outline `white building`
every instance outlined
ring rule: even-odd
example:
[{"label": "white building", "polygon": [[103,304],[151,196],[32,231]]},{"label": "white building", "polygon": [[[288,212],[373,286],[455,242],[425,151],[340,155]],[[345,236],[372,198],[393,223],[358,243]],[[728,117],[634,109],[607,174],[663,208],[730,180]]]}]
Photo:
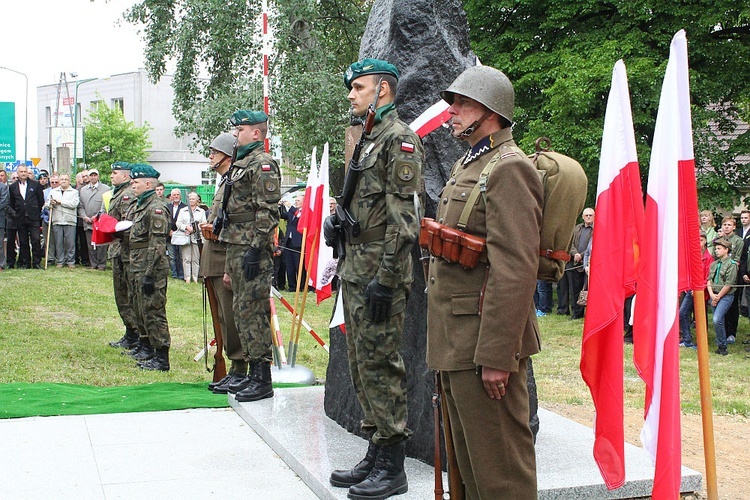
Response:
[{"label": "white building", "polygon": [[[82,168],[80,160],[83,156],[82,140],[86,137],[81,133],[82,123],[94,106],[103,101],[108,105],[121,107],[126,120],[140,127],[146,123],[151,127],[149,138],[152,144],[147,161],[161,173],[160,181],[167,183],[176,183],[194,186],[208,183],[208,159],[187,149],[190,139],[186,137],[177,138],[174,134],[175,120],[172,114],[173,91],[171,75],[164,75],[157,84],[150,83],[145,70],[115,75],[90,81],[79,80],[37,87],[38,131],[38,150],[42,156],[39,168],[49,169],[56,164],[57,147],[68,147],[72,159],[74,143],[79,157],[78,169]],[[78,140],[73,139],[73,123],[76,112],[77,107]],[[74,105],[77,90],[78,103]]]}]

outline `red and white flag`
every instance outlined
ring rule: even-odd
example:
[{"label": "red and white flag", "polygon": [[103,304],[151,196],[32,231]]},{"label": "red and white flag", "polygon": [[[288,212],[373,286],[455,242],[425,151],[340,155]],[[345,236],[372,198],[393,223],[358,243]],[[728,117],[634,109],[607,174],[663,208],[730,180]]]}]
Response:
[{"label": "red and white flag", "polygon": [[606,108],[598,181],[596,211],[590,263],[589,294],[584,326],[580,367],[582,376],[590,390],[596,410],[594,456],[606,485],[610,489],[621,487],[625,482],[623,386],[623,312],[625,298],[634,293],[637,276],[638,235],[643,223],[643,203],[626,69],[621,59],[615,64],[612,75],[612,84]]},{"label": "red and white flag", "polygon": [[421,138],[425,138],[424,137],[435,130],[450,119],[450,115],[448,112],[449,104],[445,101],[441,99],[427,109],[408,126]]},{"label": "red and white flag", "polygon": [[299,220],[297,226],[297,231],[305,235],[304,230],[308,229],[306,240],[310,240],[304,242],[305,247],[309,252],[309,243],[312,241],[310,235],[315,224],[312,218],[315,206],[315,195],[318,184],[317,149],[315,146],[312,152],[310,169],[309,169],[305,191]]},{"label": "red and white flag", "polygon": [[679,497],[681,472],[678,293],[688,289],[703,289],[704,281],[699,245],[699,227],[689,92],[687,45],[685,33],[682,29],[672,40],[669,59],[663,84],[654,135],[646,200],[646,224],[641,240],[642,256],[640,263],[634,329],[634,361],[639,374],[646,384],[645,421],[641,434],[642,443],[655,461],[655,473],[652,495],[654,499],[674,499]]},{"label": "red and white flag", "polygon": [[[316,292],[316,299],[318,304],[332,295],[332,281],[336,271],[336,262],[333,257],[333,249],[323,243],[322,228],[324,219],[330,215],[329,204],[329,146],[326,142],[321,159],[318,180],[318,185],[315,191],[314,209],[310,217],[315,221],[314,228],[311,222],[313,234],[309,253],[310,257],[307,261],[311,265],[307,266],[310,281]],[[311,229],[307,229],[309,237]]]}]

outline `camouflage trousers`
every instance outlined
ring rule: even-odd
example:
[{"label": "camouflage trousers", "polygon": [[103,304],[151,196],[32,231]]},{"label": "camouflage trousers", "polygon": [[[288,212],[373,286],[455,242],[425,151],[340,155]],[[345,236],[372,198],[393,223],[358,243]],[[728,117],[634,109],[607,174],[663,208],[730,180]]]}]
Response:
[{"label": "camouflage trousers", "polygon": [[128,275],[129,272],[126,264],[122,260],[120,256],[110,258],[113,272],[113,281],[114,297],[118,312],[126,328],[135,331],[139,331],[137,315],[131,302],[134,292],[131,279]]},{"label": "camouflage trousers", "polygon": [[406,427],[407,419],[407,401],[405,367],[399,351],[403,330],[406,300],[406,288],[400,288],[395,291],[390,318],[385,322],[376,324],[369,320],[366,313],[365,294],[365,286],[342,280],[342,293],[344,293],[346,336],[349,366],[355,391],[364,413],[363,429],[374,428],[373,443],[379,445],[387,445],[399,442],[411,436],[412,431]]},{"label": "camouflage trousers", "polygon": [[170,346],[171,342],[166,313],[167,289],[167,280],[166,276],[156,279],[154,292],[150,295],[145,295],[142,290],[142,285],[145,272],[133,272],[132,277],[132,284],[134,295],[133,307],[136,312],[140,337],[147,337],[153,347],[157,349]]},{"label": "camouflage trousers", "polygon": [[273,270],[273,262],[270,254],[262,253],[260,261],[260,273],[254,280],[250,281],[245,280],[242,265],[243,257],[250,245],[228,244],[226,266],[232,281],[233,303],[233,313],[245,360],[249,362],[272,362],[272,341],[270,329],[270,293]]},{"label": "camouflage trousers", "polygon": [[233,312],[233,292],[224,287],[222,277],[204,277],[204,280],[210,280],[213,290],[215,290],[219,320],[221,327],[221,332],[225,354],[231,361],[243,361],[243,351],[241,342],[237,330]]}]

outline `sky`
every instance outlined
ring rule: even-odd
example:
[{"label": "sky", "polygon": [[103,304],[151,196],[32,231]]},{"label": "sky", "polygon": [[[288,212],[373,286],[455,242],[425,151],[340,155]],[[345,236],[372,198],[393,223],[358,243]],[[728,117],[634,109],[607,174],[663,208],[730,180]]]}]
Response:
[{"label": "sky", "polygon": [[[135,71],[144,67],[144,46],[136,26],[125,22],[117,23],[128,8],[139,2],[132,0],[16,0],[3,2],[3,35],[0,44],[0,67],[6,67],[27,75],[29,88],[28,158],[40,156],[37,144],[37,124],[36,87],[59,83],[61,72],[66,72],[68,81],[72,81],[71,72],[78,73],[78,79],[97,77],[102,78],[116,74]],[[0,102],[16,102],[16,157],[21,160],[24,155],[24,138],[25,80],[23,76],[0,68]]]}]

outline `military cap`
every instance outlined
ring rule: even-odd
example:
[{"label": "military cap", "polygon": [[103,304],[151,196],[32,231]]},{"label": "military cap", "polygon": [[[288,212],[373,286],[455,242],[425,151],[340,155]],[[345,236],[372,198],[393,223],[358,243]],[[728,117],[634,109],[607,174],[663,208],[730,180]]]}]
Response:
[{"label": "military cap", "polygon": [[722,237],[715,240],[714,241],[714,246],[716,245],[720,245],[726,248],[727,249],[731,249],[731,243],[726,239]]},{"label": "military cap", "polygon": [[126,162],[120,161],[116,161],[118,162],[114,162],[111,166],[111,170],[131,170],[133,165],[133,164]]},{"label": "military cap", "polygon": [[350,91],[352,87],[352,81],[362,76],[370,74],[387,74],[399,79],[399,73],[396,67],[392,64],[386,61],[372,58],[367,58],[351,64],[344,74],[344,84]]},{"label": "military cap", "polygon": [[231,115],[230,122],[233,126],[246,125],[252,125],[269,121],[268,120],[268,115],[261,111],[239,110]]},{"label": "military cap", "polygon": [[38,178],[42,178],[43,177],[47,178],[49,177],[49,173],[45,170],[41,169],[39,174],[38,177]]},{"label": "military cap", "polygon": [[150,165],[141,163],[131,164],[131,178],[135,179],[144,178],[152,178],[159,179],[160,173]]}]

